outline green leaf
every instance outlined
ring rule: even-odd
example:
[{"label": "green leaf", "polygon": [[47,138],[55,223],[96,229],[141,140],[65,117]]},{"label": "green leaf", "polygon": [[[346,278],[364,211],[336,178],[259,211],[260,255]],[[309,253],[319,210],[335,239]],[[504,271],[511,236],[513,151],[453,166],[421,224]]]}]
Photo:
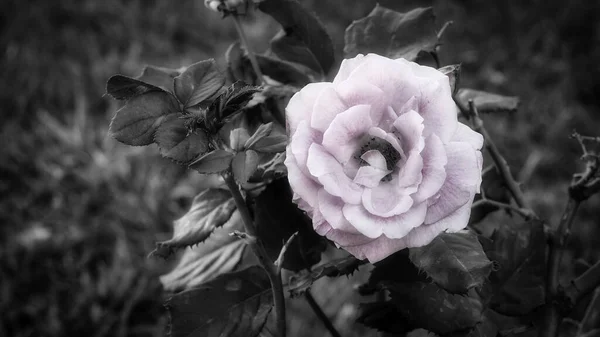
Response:
[{"label": "green leaf", "polygon": [[155,133],[168,114],[175,114],[178,110],[177,103],[171,94],[163,91],[153,91],[130,98],[125,105],[117,111],[110,124],[109,133],[117,140],[128,145],[139,146],[153,144]]},{"label": "green leaf", "polygon": [[545,237],[542,223],[538,221],[531,221],[520,224],[499,226],[494,232],[489,241],[481,241],[488,257],[498,264],[498,268],[491,273],[489,278],[493,291],[489,307],[505,315],[522,315],[530,312],[537,307],[545,303],[544,277],[545,273]]},{"label": "green leaf", "polygon": [[382,302],[360,303],[359,306],[359,313],[357,319],[358,322],[368,327],[381,331],[400,335],[404,335],[415,328],[403,317],[399,310],[397,310],[396,306],[389,301]]},{"label": "green leaf", "polygon": [[262,268],[255,266],[241,271],[223,275],[197,288],[174,295],[166,304],[171,320],[171,327],[170,336],[175,337],[208,336],[235,337],[249,337],[258,336],[265,324],[272,308],[271,286],[265,272]]},{"label": "green leaf", "polygon": [[236,82],[227,88],[227,90],[221,94],[213,101],[208,109],[206,116],[206,124],[208,128],[215,131],[221,128],[223,125],[243,111],[243,110],[252,99],[255,93],[259,92],[260,88],[253,86],[248,86],[241,82]]},{"label": "green leaf", "polygon": [[352,256],[338,259],[326,263],[312,269],[310,272],[304,271],[291,276],[288,285],[288,290],[292,297],[300,295],[310,288],[315,281],[323,277],[335,277],[345,275],[352,275],[356,270],[357,272],[359,266],[366,263],[366,260],[364,261],[359,260]]},{"label": "green leaf", "polygon": [[[487,199],[509,204],[510,200],[510,195],[505,185],[504,180],[496,168],[492,167],[491,169],[487,169],[483,172],[482,179],[481,189],[484,193]],[[488,214],[498,210],[497,206],[485,204],[472,208],[469,224],[476,224],[485,218]],[[478,201],[481,200],[481,195],[477,194],[475,197],[474,201]]]},{"label": "green leaf", "polygon": [[266,124],[261,124],[256,130],[252,136],[245,142],[244,147],[247,148],[253,148],[253,147],[257,141],[267,136],[272,132],[273,128],[273,124],[274,123],[270,122]]},{"label": "green leaf", "polygon": [[247,183],[249,179],[256,170],[259,162],[259,158],[257,153],[252,150],[248,150],[237,153],[232,162],[232,171],[235,179],[238,183],[242,184]]},{"label": "green leaf", "polygon": [[313,82],[307,74],[292,63],[263,55],[256,55],[257,61],[264,75],[268,76],[273,79],[281,83],[302,87],[311,82]]},{"label": "green leaf", "polygon": [[232,82],[240,81],[242,82],[251,84],[255,82],[256,77],[250,63],[249,59],[245,55],[244,50],[242,49],[239,40],[230,45],[225,55]]},{"label": "green leaf", "polygon": [[273,154],[269,153],[262,153],[263,157],[255,173],[249,180],[249,182],[266,182],[268,183],[274,180],[285,177],[287,174],[287,168],[284,163],[285,159],[285,152],[281,153],[277,153]]},{"label": "green leaf", "polygon": [[152,66],[146,66],[143,70],[141,75],[137,79],[141,81],[152,85],[160,88],[166,91],[170,92],[174,92],[174,78],[180,75],[179,70],[160,67]]},{"label": "green leaf", "polygon": [[433,283],[416,282],[412,283],[399,283],[391,282],[384,285],[388,289],[391,301],[402,314],[403,317],[416,327],[420,327],[438,334],[445,334],[475,327],[475,325],[483,320],[483,305],[481,301],[473,291],[470,291],[468,296],[455,294],[451,294]]},{"label": "green leaf", "polygon": [[381,284],[392,281],[402,283],[408,283],[421,281],[424,282],[432,282],[425,273],[419,271],[419,269],[410,261],[408,249],[404,249],[393,254],[381,261],[375,263],[367,282],[359,288],[359,292],[363,295],[371,295],[376,293],[380,288]]},{"label": "green leaf", "polygon": [[324,73],[328,73],[334,62],[334,51],[331,39],[323,26],[315,16],[308,11],[298,2],[294,0],[264,0],[259,3],[258,8],[271,16],[280,23],[287,35],[303,42],[319,63]]},{"label": "green leaf", "polygon": [[186,125],[185,120],[178,114],[173,114],[168,116],[156,131],[155,140],[159,147],[161,155],[180,163],[187,163],[208,151],[208,138],[205,132],[201,130],[190,131]]},{"label": "green leaf", "polygon": [[223,86],[225,82],[225,78],[218,69],[214,59],[209,59],[194,64],[190,66],[178,76],[174,80],[174,85],[175,93],[180,102],[184,105],[184,108],[192,107],[206,100],[219,91]]},{"label": "green leaf", "polygon": [[468,107],[468,102],[471,98],[480,113],[507,112],[512,112],[516,111],[520,102],[519,98],[514,96],[504,96],[488,92],[465,88],[461,88],[457,94],[457,99],[463,106]]},{"label": "green leaf", "polygon": [[195,197],[189,211],[179,219],[174,222],[174,229],[172,238],[166,241],[156,243],[156,248],[153,254],[166,258],[177,249],[194,245],[202,242],[208,238],[216,228],[223,226],[231,217],[236,208],[233,200],[229,192],[221,189],[207,189]]},{"label": "green leaf", "polygon": [[120,100],[125,99],[129,99],[146,93],[155,91],[159,92],[163,92],[164,90],[154,85],[145,82],[139,79],[132,78],[122,75],[115,75],[110,77],[107,83],[106,92],[114,98]]},{"label": "green leaf", "polygon": [[441,72],[448,76],[451,89],[451,93],[452,92],[454,96],[458,91],[458,87],[460,80],[461,66],[460,64],[456,64],[454,65],[450,65],[437,69]]},{"label": "green leaf", "polygon": [[265,189],[257,196],[250,199],[252,203],[257,230],[257,234],[263,242],[267,252],[273,260],[277,258],[283,245],[292,234],[299,233],[288,248],[284,257],[283,268],[295,271],[309,268],[320,261],[322,252],[327,248],[326,241],[314,231],[311,219],[292,202],[292,191],[286,178],[278,179],[267,185]]},{"label": "green leaf", "polygon": [[425,246],[416,248],[410,248],[410,259],[418,268],[422,270],[441,287],[452,293],[466,293],[470,288],[481,286],[485,281],[492,270],[492,263],[487,257],[476,235],[467,231],[462,231],[455,233],[443,233],[439,235],[429,244]]},{"label": "green leaf", "polygon": [[400,13],[381,6],[377,5],[367,17],[355,21],[346,29],[344,54],[347,59],[360,54],[374,53],[391,58],[404,58],[413,62],[420,51],[434,51],[438,41],[435,29],[435,17],[431,7],[414,9],[406,13]]},{"label": "green leaf", "polygon": [[447,336],[449,337],[496,337],[498,333],[498,328],[495,323],[491,320],[484,314],[482,321],[476,324],[473,328],[463,331],[455,332]]},{"label": "green leaf", "polygon": [[193,169],[201,173],[209,174],[212,173],[219,173],[228,170],[235,154],[225,150],[219,149],[208,153],[204,155],[198,159],[189,164],[189,168]]},{"label": "green leaf", "polygon": [[297,35],[289,35],[282,29],[271,41],[271,51],[280,58],[287,61],[301,64],[313,70],[319,74],[324,73],[318,61],[302,40],[301,41]]},{"label": "green leaf", "polygon": [[256,258],[250,250],[247,244],[242,240],[229,234],[235,231],[243,231],[244,227],[239,212],[235,211],[227,222],[221,227],[215,229],[213,233],[208,239],[194,247],[188,247],[178,263],[172,271],[160,277],[161,282],[166,291],[176,292],[193,288],[209,281],[220,275],[240,270],[249,266],[257,264]]}]

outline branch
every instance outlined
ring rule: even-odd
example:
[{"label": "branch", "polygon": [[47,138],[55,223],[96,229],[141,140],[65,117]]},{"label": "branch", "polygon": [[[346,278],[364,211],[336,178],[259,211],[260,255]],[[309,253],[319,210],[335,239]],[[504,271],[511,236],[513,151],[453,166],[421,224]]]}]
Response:
[{"label": "branch", "polygon": [[569,302],[570,307],[573,307],[584,296],[600,285],[600,261],[598,261],[584,273],[575,279],[571,281],[570,285],[566,287],[563,291],[564,295]]},{"label": "branch", "polygon": [[292,243],[294,238],[298,235],[298,232],[296,232],[290,236],[287,241],[282,247],[280,251],[279,255],[275,263],[277,269],[277,273],[281,275],[281,270],[283,265],[284,259],[285,254],[291,244]]},{"label": "branch", "polygon": [[305,297],[308,303],[313,310],[317,316],[322,322],[333,337],[341,337],[340,333],[336,329],[330,320],[327,316],[323,311],[312,295],[309,288],[305,293]]},{"label": "branch", "polygon": [[580,326],[576,336],[580,337],[586,336],[591,332],[595,330],[593,329],[597,326],[598,318],[600,315],[600,288],[596,288],[596,289],[588,306],[585,314],[580,324]]},{"label": "branch", "polygon": [[265,83],[263,75],[255,55],[254,54],[251,49],[240,21],[237,11],[231,11],[231,16],[234,22],[236,30],[240,38],[240,41],[247,51],[249,60],[250,60],[252,67],[262,85]]},{"label": "branch", "polygon": [[472,204],[472,208],[474,208],[486,205],[494,206],[498,208],[506,209],[514,212],[522,216],[525,220],[529,220],[534,218],[537,216],[529,209],[521,208],[513,206],[513,205],[500,202],[494,200],[486,199],[480,199]]},{"label": "branch", "polygon": [[235,203],[243,221],[246,235],[257,239],[246,241],[258,259],[260,264],[267,274],[271,284],[274,301],[276,318],[279,336],[285,337],[286,335],[285,299],[281,277],[278,269],[269,258],[267,253],[262,243],[256,234],[257,232],[248,208],[236,182],[231,174],[222,174],[225,182],[231,193]]}]

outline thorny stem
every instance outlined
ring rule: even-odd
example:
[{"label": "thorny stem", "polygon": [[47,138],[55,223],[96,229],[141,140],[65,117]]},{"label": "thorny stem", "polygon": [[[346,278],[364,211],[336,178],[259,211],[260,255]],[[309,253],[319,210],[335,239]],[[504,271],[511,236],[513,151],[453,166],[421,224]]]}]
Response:
[{"label": "thorny stem", "polygon": [[247,38],[240,21],[239,16],[237,12],[233,11],[231,14],[238,34],[240,38],[241,43],[247,51],[249,60],[250,60],[253,69],[258,78],[263,85],[264,83],[264,77],[257,60],[255,55],[250,48]]},{"label": "thorny stem", "polygon": [[243,221],[245,230],[252,239],[246,241],[258,259],[260,264],[266,272],[270,281],[272,288],[272,293],[274,300],[276,319],[279,336],[286,337],[285,295],[284,295],[281,275],[274,263],[270,260],[262,243],[258,238],[254,224],[248,208],[236,182],[231,174],[224,174],[223,177],[227,186],[231,193],[235,203]]},{"label": "thorny stem", "polygon": [[514,206],[513,205],[500,202],[494,200],[486,199],[481,199],[473,203],[472,208],[481,207],[479,206],[489,205],[508,210],[513,211],[521,216],[526,220],[530,219],[535,218],[535,214],[532,214],[531,210]]},{"label": "thorny stem", "polygon": [[584,296],[590,292],[600,284],[600,261],[598,261],[584,273],[575,279],[571,281],[570,285],[564,289],[564,293],[565,297],[570,301],[569,305],[573,306]]},{"label": "thorny stem", "polygon": [[309,288],[305,293],[305,297],[308,303],[317,316],[322,322],[333,337],[341,337],[340,333],[336,329],[330,320],[316,301],[312,295]]}]

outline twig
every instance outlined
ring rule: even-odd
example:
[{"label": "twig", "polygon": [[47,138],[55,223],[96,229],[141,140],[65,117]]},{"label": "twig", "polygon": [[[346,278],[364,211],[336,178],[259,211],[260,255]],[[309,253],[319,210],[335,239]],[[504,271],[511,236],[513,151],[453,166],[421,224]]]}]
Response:
[{"label": "twig", "polygon": [[253,69],[255,73],[261,84],[265,83],[263,74],[261,70],[255,55],[250,48],[249,44],[239,18],[237,11],[231,11],[231,17],[232,17],[238,34],[240,38],[241,43],[245,48],[246,50]]},{"label": "twig", "polygon": [[290,236],[287,241],[282,247],[278,257],[276,261],[275,260],[275,264],[277,268],[277,273],[281,275],[281,270],[283,265],[284,259],[285,254],[291,244],[296,236],[298,235],[298,232],[296,232]]},{"label": "twig", "polygon": [[454,22],[450,20],[451,21],[446,21],[442,27],[437,34],[437,38],[438,40],[441,39],[442,36],[448,27],[454,23]]},{"label": "twig", "polygon": [[272,288],[272,292],[274,300],[276,319],[279,336],[285,337],[286,335],[285,299],[281,276],[278,272],[277,268],[269,258],[267,252],[256,234],[256,230],[248,208],[243,197],[240,192],[239,188],[232,175],[227,173],[223,175],[225,182],[231,193],[244,224],[246,234],[257,239],[248,242],[250,247],[258,259],[260,264],[267,274],[269,278]]},{"label": "twig", "polygon": [[598,261],[584,273],[575,279],[571,281],[570,285],[565,288],[563,292],[566,298],[570,302],[568,306],[572,307],[584,296],[600,285],[600,261]]},{"label": "twig", "polygon": [[598,329],[597,324],[599,315],[600,317],[600,286],[594,292],[592,299],[589,304],[585,314],[580,324],[580,326],[576,336],[580,337],[586,335],[593,330]]},{"label": "twig", "polygon": [[316,301],[312,295],[309,288],[305,293],[305,297],[308,303],[317,316],[322,322],[333,337],[341,337],[340,333],[336,329],[330,320]]},{"label": "twig", "polygon": [[[518,206],[522,209],[528,209],[533,216],[537,218],[537,216],[534,211],[529,208],[521,191],[519,185],[514,178],[506,161],[500,152],[487,131],[484,127],[483,122],[479,116],[478,112],[473,100],[469,100],[469,112],[461,111],[472,120],[473,129],[482,134],[485,140],[485,145],[501,175],[506,185]],[[462,104],[457,104],[462,111],[464,108]]]},{"label": "twig", "polygon": [[532,213],[532,211],[528,209],[522,208],[517,207],[512,205],[488,199],[480,199],[472,204],[472,208],[474,208],[486,205],[494,206],[498,208],[506,209],[514,212],[522,216],[526,220],[533,219],[536,215]]}]

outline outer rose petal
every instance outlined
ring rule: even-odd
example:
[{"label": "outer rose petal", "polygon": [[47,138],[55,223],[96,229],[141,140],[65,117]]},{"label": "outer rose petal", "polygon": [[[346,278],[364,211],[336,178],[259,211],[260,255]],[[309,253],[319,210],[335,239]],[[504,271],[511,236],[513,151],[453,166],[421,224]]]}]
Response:
[{"label": "outer rose petal", "polygon": [[312,109],[318,96],[323,89],[333,86],[332,84],[327,82],[321,82],[319,83],[311,83],[307,85],[301,90],[292,96],[286,107],[286,119],[289,135],[293,135],[299,123],[304,120],[310,121],[312,114]]},{"label": "outer rose petal", "polygon": [[421,202],[435,195],[443,185],[446,179],[446,171],[445,167],[448,161],[446,155],[445,147],[439,138],[435,134],[428,137],[425,141],[425,146],[421,155],[423,159],[423,163],[422,180],[417,191],[413,196],[415,202]]},{"label": "outer rose petal", "polygon": [[295,195],[301,198],[311,208],[301,208],[305,211],[309,212],[311,209],[316,207],[317,197],[317,193],[320,187],[320,185],[312,179],[305,175],[299,167],[294,156],[291,154],[290,145],[287,146],[286,153],[286,158],[284,162],[288,171],[288,180]]},{"label": "outer rose petal", "polygon": [[479,150],[483,147],[484,140],[482,135],[474,131],[469,127],[464,124],[459,122],[455,132],[451,139],[452,142],[465,142],[470,144],[474,149]]},{"label": "outer rose petal", "polygon": [[351,59],[346,59],[342,60],[338,73],[333,80],[333,84],[337,85],[346,80],[347,80],[350,75],[354,69],[364,62],[365,58],[363,54],[358,54],[357,56]]},{"label": "outer rose petal", "polygon": [[337,115],[348,109],[349,107],[342,99],[334,88],[335,87],[329,87],[322,90],[320,94],[318,95],[314,105],[312,115],[310,120],[311,122],[311,127],[319,131],[324,132],[328,129],[331,123]]},{"label": "outer rose petal", "polygon": [[438,82],[428,82],[421,86],[421,94],[419,97],[419,107],[418,112],[423,116],[425,128],[423,132],[424,138],[435,133],[445,143],[449,142],[451,138],[454,134],[458,123],[455,111],[455,104],[451,95],[451,90],[448,79],[446,76],[444,81]]}]

